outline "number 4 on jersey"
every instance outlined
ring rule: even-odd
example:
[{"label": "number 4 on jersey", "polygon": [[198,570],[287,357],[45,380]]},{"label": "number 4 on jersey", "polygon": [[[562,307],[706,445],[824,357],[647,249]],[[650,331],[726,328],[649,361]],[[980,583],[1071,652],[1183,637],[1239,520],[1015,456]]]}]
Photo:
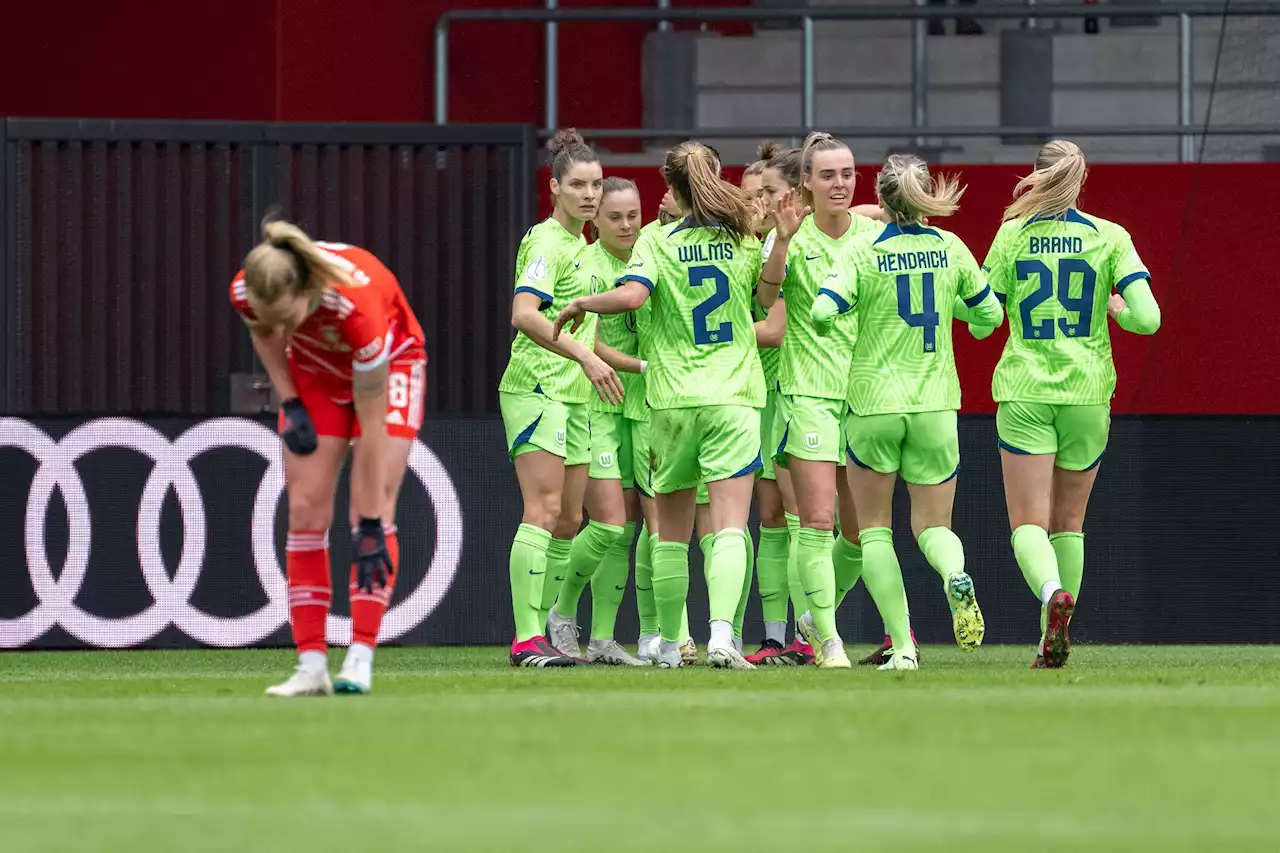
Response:
[{"label": "number 4 on jersey", "polygon": [[698,345],[711,345],[727,343],[733,341],[733,331],[731,321],[720,322],[714,329],[708,327],[707,320],[710,314],[730,299],[729,279],[727,275],[717,267],[709,265],[701,265],[688,268],[689,284],[691,288],[700,288],[709,281],[714,284],[714,292],[692,309],[694,341]]},{"label": "number 4 on jersey", "polygon": [[934,275],[931,271],[921,274],[921,312],[912,312],[911,285],[911,276],[907,274],[897,276],[897,295],[899,316],[911,327],[923,329],[923,353],[932,353],[936,351],[936,330],[941,321],[935,306],[935,296]]}]

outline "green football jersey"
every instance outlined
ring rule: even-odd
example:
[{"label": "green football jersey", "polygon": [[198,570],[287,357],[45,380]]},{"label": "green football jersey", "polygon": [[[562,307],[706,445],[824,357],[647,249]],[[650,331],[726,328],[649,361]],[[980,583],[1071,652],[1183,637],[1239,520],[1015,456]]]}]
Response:
[{"label": "green football jersey", "polygon": [[764,406],[765,388],[756,344],[750,304],[762,263],[760,241],[751,234],[735,245],[721,228],[696,226],[687,220],[660,231],[642,235],[620,281],[639,281],[651,290],[651,307],[643,340],[649,364],[646,376],[648,400],[653,410],[718,405]]},{"label": "green football jersey", "polygon": [[[625,270],[627,263],[610,253],[598,240],[582,253],[578,275],[588,278],[590,294],[602,293],[613,289]],[[639,358],[639,347],[635,311],[625,314],[600,316],[598,320],[598,335],[599,341],[626,355]],[[644,397],[644,378],[638,374],[619,372],[618,376],[624,391],[624,403],[612,405],[599,399],[598,394],[593,394],[588,403],[588,408],[593,411],[625,413],[625,403],[632,396]]]},{"label": "green football jersey", "polygon": [[[767,390],[774,390],[777,386],[778,373],[781,357],[781,348],[759,348],[759,356]],[[753,290],[752,308],[753,320],[757,322],[764,321],[767,317],[769,309],[765,309],[754,296]],[[773,236],[771,231],[765,238],[766,242],[771,242]]]},{"label": "green football jersey", "polygon": [[[660,219],[655,219],[643,226],[639,236],[643,236],[644,234],[660,232],[664,226]],[[668,223],[674,228],[675,223]]]},{"label": "green football jersey", "polygon": [[[828,337],[819,338],[812,325],[810,317],[813,302],[822,283],[835,264],[835,258],[839,250],[862,234],[882,228],[883,224],[865,217],[850,214],[850,227],[839,239],[832,239],[816,227],[812,215],[806,218],[789,243],[786,272],[781,288],[785,295],[787,316],[786,330],[780,351],[779,384],[784,394],[843,400],[847,394],[849,370],[857,336],[856,322],[848,315],[838,318]],[[770,234],[765,243],[765,258],[772,248],[774,235]]]},{"label": "green football jersey", "polygon": [[857,320],[858,339],[849,376],[847,402],[857,415],[912,413],[960,409],[961,394],[952,345],[953,306],[957,295],[974,307],[991,291],[971,252],[953,233],[937,228],[889,223],[846,244],[820,292],[830,294],[842,311],[853,310]]},{"label": "green football jersey", "polygon": [[[551,217],[530,228],[519,245],[516,264],[515,293],[528,292],[540,296],[542,314],[552,321],[571,300],[590,294],[590,278],[579,275],[581,256],[587,245],[583,235],[572,235]],[[512,343],[510,360],[499,385],[499,391],[514,393],[542,393],[555,400],[568,403],[585,403],[595,395],[594,389],[577,363],[547,350],[519,331]],[[588,314],[586,320],[572,337],[590,349],[594,346],[597,315]]]},{"label": "green football jersey", "polygon": [[984,263],[990,285],[1005,304],[1010,324],[1009,337],[993,376],[993,397],[997,402],[1012,401],[1065,405],[1096,405],[1110,402],[1116,383],[1107,319],[1107,303],[1113,287],[1122,293],[1131,282],[1150,277],[1126,230],[1114,223],[1070,209],[1054,217],[1008,221],[1001,226]]}]

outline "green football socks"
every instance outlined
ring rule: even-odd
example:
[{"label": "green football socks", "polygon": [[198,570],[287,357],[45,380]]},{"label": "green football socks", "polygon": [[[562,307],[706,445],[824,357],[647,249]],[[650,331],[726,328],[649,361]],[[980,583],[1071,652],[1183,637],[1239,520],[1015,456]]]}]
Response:
[{"label": "green football socks", "polygon": [[910,620],[900,566],[894,547],[891,528],[877,527],[863,529],[860,534],[863,552],[863,579],[873,599],[891,637],[896,652],[914,647],[910,632]]},{"label": "green football socks", "polygon": [[687,612],[685,608],[689,585],[689,568],[688,553],[689,547],[687,543],[659,541],[651,546],[653,578],[653,593],[656,606],[662,639],[667,642],[680,643],[687,635]]},{"label": "green football socks", "polygon": [[863,571],[863,550],[860,544],[851,542],[841,535],[835,538],[832,553],[836,591],[835,608],[838,610],[847,593],[855,587]]},{"label": "green football socks", "polygon": [[798,555],[798,570],[815,629],[823,641],[838,636],[835,620],[835,581],[832,557],[833,541],[832,531],[802,527],[799,532]]},{"label": "green football socks", "polygon": [[634,522],[627,522],[621,536],[617,537],[607,551],[591,579],[592,621],[590,639],[596,641],[613,639],[618,610],[625,592],[630,571],[630,554],[636,526]]},{"label": "green football socks", "polygon": [[641,529],[636,545],[635,576],[636,599],[640,637],[659,634],[658,619],[653,589],[653,569],[651,559],[651,547],[657,544],[658,538],[650,533],[645,523]]},{"label": "green football socks", "polygon": [[624,534],[624,528],[592,521],[572,540],[567,571],[564,575],[555,604],[556,613],[562,617],[575,620],[581,595],[587,583],[591,581],[599,570],[610,549]]},{"label": "green football socks", "polygon": [[509,568],[511,595],[517,642],[523,642],[544,633],[545,621],[540,611],[547,560],[547,551],[552,537],[549,532],[530,524],[521,524],[517,530],[510,553]]}]

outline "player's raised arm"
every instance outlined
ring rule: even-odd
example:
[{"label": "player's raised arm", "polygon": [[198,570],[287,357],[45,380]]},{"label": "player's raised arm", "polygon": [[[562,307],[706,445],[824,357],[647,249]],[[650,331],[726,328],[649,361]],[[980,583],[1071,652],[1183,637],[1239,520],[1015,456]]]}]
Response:
[{"label": "player's raised arm", "polygon": [[785,299],[780,299],[767,314],[765,319],[754,323],[758,347],[765,349],[776,349],[781,347],[785,335],[786,323],[786,314]]},{"label": "player's raised arm", "polygon": [[787,257],[791,241],[812,209],[802,204],[793,190],[780,199],[774,212],[775,230],[765,244],[766,259],[762,267],[757,284],[757,297],[761,305],[767,309],[772,307],[787,274]]}]

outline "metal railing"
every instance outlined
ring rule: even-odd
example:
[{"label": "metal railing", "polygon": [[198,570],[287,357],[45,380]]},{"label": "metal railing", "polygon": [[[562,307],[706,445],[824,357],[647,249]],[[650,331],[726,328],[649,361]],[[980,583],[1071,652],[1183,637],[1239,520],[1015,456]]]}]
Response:
[{"label": "metal railing", "polygon": [[[448,124],[449,70],[449,35],[452,25],[463,22],[542,23],[546,25],[544,134],[558,126],[558,22],[652,22],[667,30],[672,22],[801,22],[801,129],[712,128],[682,129],[584,129],[584,135],[594,138],[668,138],[686,135],[725,138],[782,135],[802,136],[815,127],[815,21],[912,21],[912,125],[908,128],[831,128],[846,137],[911,136],[921,145],[925,136],[978,136],[1054,134],[1081,136],[1179,136],[1179,154],[1182,161],[1195,160],[1194,137],[1209,129],[1193,123],[1193,17],[1251,16],[1280,16],[1280,3],[1275,0],[1229,0],[1225,2],[1170,0],[1161,3],[1064,6],[929,6],[925,0],[914,0],[915,6],[764,8],[670,8],[668,0],[659,0],[655,9],[559,9],[557,0],[546,0],[546,9],[498,9],[446,10],[435,26],[435,123]],[[958,17],[976,19],[1037,19],[1144,17],[1178,18],[1178,124],[1134,128],[1122,126],[984,127],[932,127],[927,122],[927,22]],[[1280,135],[1280,126],[1226,125],[1211,128],[1214,135]]]}]

